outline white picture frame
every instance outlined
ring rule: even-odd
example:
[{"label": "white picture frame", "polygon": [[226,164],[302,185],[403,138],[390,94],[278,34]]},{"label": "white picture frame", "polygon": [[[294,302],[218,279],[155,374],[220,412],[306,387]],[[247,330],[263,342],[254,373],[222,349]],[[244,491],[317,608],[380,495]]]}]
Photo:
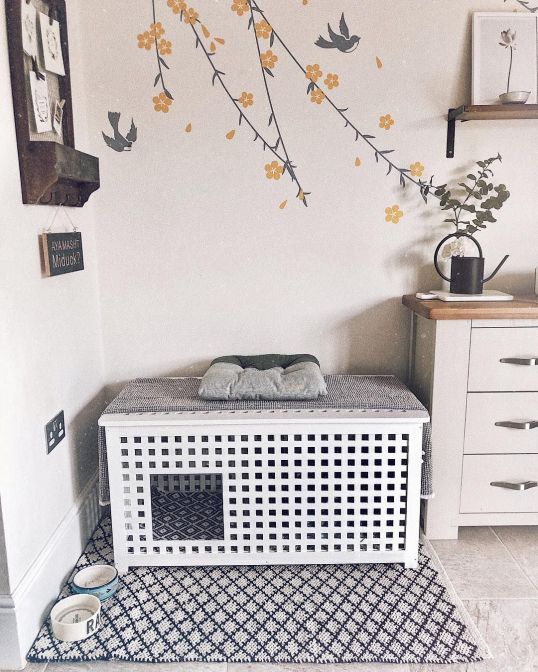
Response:
[{"label": "white picture frame", "polygon": [[[491,105],[500,104],[499,96],[507,91],[508,79],[510,82],[510,91],[529,91],[528,104],[538,104],[538,15],[534,13],[504,12],[474,12],[473,17],[472,40],[472,105]],[[511,39],[515,33],[515,42]]]},{"label": "white picture frame", "polygon": [[30,86],[32,98],[32,102],[36,132],[41,133],[52,131],[52,124],[48,84],[46,75],[42,75],[39,78],[34,71],[30,71],[29,76]]},{"label": "white picture frame", "polygon": [[43,53],[44,65],[46,70],[61,76],[65,76],[65,71],[64,66],[59,22],[55,20],[50,20],[49,16],[43,13],[39,13],[39,17],[41,38],[41,45]]},{"label": "white picture frame", "polygon": [[21,0],[21,18],[22,40],[23,49],[31,58],[37,58],[38,53],[37,22],[37,12],[36,8],[31,1]]}]

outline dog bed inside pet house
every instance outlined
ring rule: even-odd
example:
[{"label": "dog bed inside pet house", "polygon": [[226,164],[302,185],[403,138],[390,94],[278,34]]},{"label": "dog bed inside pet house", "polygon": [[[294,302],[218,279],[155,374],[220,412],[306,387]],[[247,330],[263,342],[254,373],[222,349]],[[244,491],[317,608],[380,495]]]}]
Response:
[{"label": "dog bed inside pet house", "polygon": [[[128,384],[100,418],[100,491],[102,503],[110,495],[115,563],[121,573],[134,566],[144,566],[402,562],[407,567],[417,567],[423,442],[429,470],[428,431],[428,412],[395,376],[326,376],[328,395],[309,401],[205,401],[198,396],[200,378],[170,378],[138,379]],[[429,473],[423,474],[422,487],[429,482]]]}]

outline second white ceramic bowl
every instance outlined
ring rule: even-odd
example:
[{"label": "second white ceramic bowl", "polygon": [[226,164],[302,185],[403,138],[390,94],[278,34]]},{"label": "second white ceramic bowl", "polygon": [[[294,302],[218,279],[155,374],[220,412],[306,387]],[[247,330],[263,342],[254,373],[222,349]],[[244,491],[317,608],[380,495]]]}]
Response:
[{"label": "second white ceramic bowl", "polygon": [[504,93],[499,96],[499,98],[502,104],[525,104],[530,96],[530,91],[513,91],[512,92]]},{"label": "second white ceramic bowl", "polygon": [[56,638],[60,640],[69,642],[83,640],[95,633],[99,627],[100,621],[101,602],[98,598],[92,595],[82,594],[69,596],[59,601],[53,608],[50,615],[53,633]]}]

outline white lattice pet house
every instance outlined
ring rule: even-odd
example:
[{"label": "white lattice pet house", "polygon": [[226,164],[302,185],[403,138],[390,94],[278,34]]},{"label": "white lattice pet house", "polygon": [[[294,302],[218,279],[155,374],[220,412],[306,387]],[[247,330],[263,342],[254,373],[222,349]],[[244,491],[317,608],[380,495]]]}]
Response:
[{"label": "white lattice pet house", "polygon": [[99,423],[105,428],[116,566],[122,572],[135,565],[186,565],[399,562],[409,568],[417,565],[423,424],[429,419],[425,410],[391,410],[298,408],[274,410],[209,410],[157,412],[105,413]]}]

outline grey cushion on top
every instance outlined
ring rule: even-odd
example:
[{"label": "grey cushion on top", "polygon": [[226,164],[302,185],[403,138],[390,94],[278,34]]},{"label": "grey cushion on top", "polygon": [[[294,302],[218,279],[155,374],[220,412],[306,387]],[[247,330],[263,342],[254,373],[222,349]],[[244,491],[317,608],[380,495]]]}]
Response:
[{"label": "grey cushion on top", "polygon": [[326,385],[316,358],[309,355],[262,355],[254,357],[245,357],[239,356],[219,358],[213,362],[201,380],[198,395],[207,400],[229,400],[314,399],[327,394]]}]

